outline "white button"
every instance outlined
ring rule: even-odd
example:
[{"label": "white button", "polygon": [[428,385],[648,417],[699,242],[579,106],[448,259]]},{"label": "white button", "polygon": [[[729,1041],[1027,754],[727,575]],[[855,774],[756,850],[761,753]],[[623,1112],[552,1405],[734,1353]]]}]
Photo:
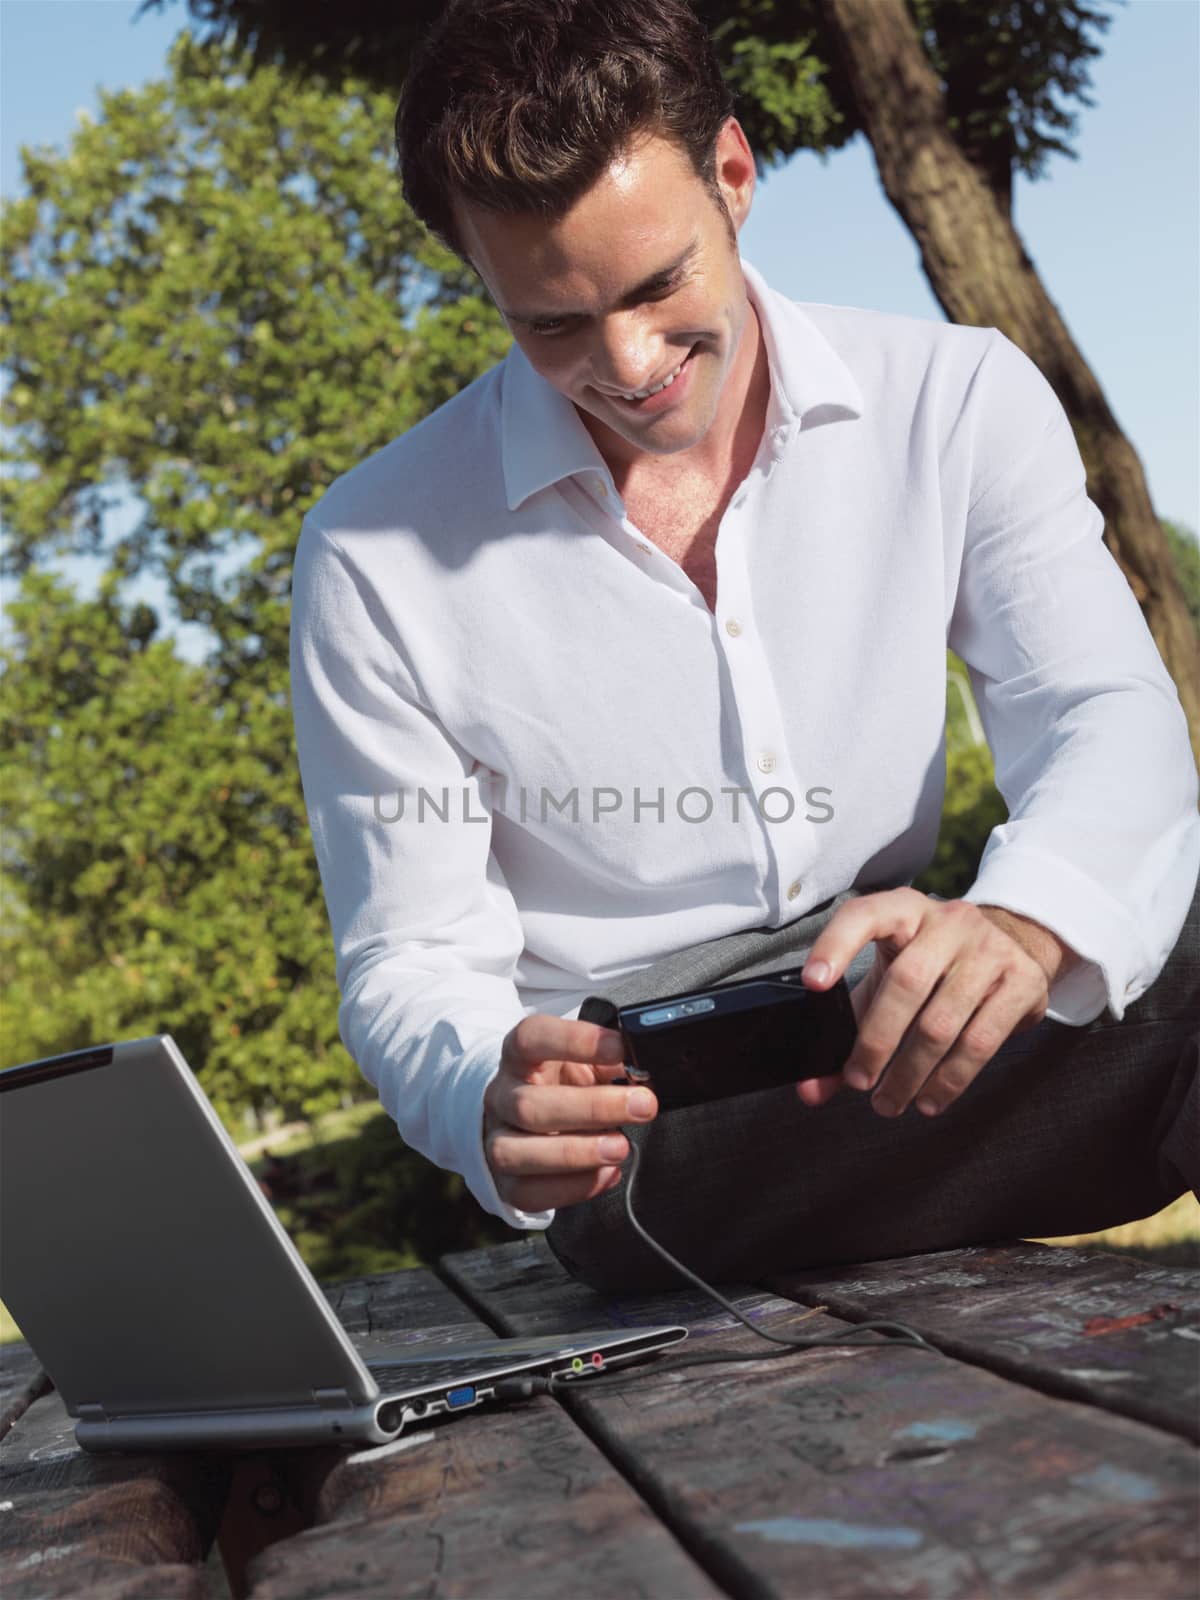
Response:
[{"label": "white button", "polygon": [[740,622],[735,618],[729,618],[724,625],[728,634],[735,637],[741,634],[742,628]]},{"label": "white button", "polygon": [[597,494],[602,498],[607,498],[608,492],[606,484],[602,481],[597,484]]},{"label": "white button", "polygon": [[787,898],[792,901],[800,894],[802,886],[802,880],[796,880],[787,888]]},{"label": "white button", "polygon": [[1137,985],[1134,981],[1126,986],[1125,995],[1127,998],[1133,996],[1137,989]]},{"label": "white button", "polygon": [[776,761],[774,756],[769,753],[763,753],[758,757],[757,764],[759,769],[765,773],[770,773],[775,769]]},{"label": "white button", "polygon": [[645,544],[641,544],[637,547],[644,553],[649,554],[653,553],[651,547]]}]

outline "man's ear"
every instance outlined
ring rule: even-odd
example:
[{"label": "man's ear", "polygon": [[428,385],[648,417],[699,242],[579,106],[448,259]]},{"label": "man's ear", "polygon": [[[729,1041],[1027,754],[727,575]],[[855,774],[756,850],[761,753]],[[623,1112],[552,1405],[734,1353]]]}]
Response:
[{"label": "man's ear", "polygon": [[753,154],[741,125],[734,116],[729,116],[718,135],[715,151],[715,176],[734,230],[739,231],[749,214],[756,184],[756,171]]}]

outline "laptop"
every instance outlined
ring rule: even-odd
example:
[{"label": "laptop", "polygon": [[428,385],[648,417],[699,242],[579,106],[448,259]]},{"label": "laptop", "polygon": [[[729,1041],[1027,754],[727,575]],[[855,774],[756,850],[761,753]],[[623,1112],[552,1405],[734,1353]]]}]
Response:
[{"label": "laptop", "polygon": [[52,1057],[0,1071],[0,1294],[76,1419],[75,1438],[85,1451],[258,1448],[326,1443],[384,1445],[413,1422],[466,1411],[494,1399],[497,1381],[524,1373],[557,1374],[571,1381],[674,1345],[687,1336],[684,1326],[620,1327],[527,1338],[482,1337],[464,1342],[397,1333],[388,1340],[348,1334],[269,1205],[171,1035],[163,1034]]}]

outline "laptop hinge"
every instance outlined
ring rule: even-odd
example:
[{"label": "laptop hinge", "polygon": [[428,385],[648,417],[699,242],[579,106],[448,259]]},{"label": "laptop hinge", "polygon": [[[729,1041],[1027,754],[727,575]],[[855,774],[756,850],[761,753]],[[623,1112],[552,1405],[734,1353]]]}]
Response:
[{"label": "laptop hinge", "polygon": [[344,1388],[323,1388],[312,1390],[314,1402],[322,1408],[350,1408],[352,1404],[349,1394]]},{"label": "laptop hinge", "polygon": [[80,1420],[91,1422],[105,1422],[110,1420],[102,1404],[92,1403],[85,1403],[77,1406],[77,1415]]}]

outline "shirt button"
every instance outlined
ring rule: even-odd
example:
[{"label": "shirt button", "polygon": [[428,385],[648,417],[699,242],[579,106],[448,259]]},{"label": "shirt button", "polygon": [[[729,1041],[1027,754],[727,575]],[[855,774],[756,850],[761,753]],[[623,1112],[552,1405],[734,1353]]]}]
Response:
[{"label": "shirt button", "polygon": [[724,625],[728,634],[735,637],[741,634],[742,630],[740,622],[735,618],[729,618]]},{"label": "shirt button", "polygon": [[601,498],[607,498],[608,492],[606,484],[601,481],[596,485],[596,493]]},{"label": "shirt button", "polygon": [[639,544],[638,548],[645,554],[649,554],[653,553],[651,547],[645,544]]},{"label": "shirt button", "polygon": [[759,770],[765,773],[770,773],[774,771],[776,763],[775,757],[769,753],[763,753],[758,758],[757,763]]},{"label": "shirt button", "polygon": [[788,900],[794,900],[800,894],[802,886],[802,880],[795,880],[788,888],[786,892]]}]

